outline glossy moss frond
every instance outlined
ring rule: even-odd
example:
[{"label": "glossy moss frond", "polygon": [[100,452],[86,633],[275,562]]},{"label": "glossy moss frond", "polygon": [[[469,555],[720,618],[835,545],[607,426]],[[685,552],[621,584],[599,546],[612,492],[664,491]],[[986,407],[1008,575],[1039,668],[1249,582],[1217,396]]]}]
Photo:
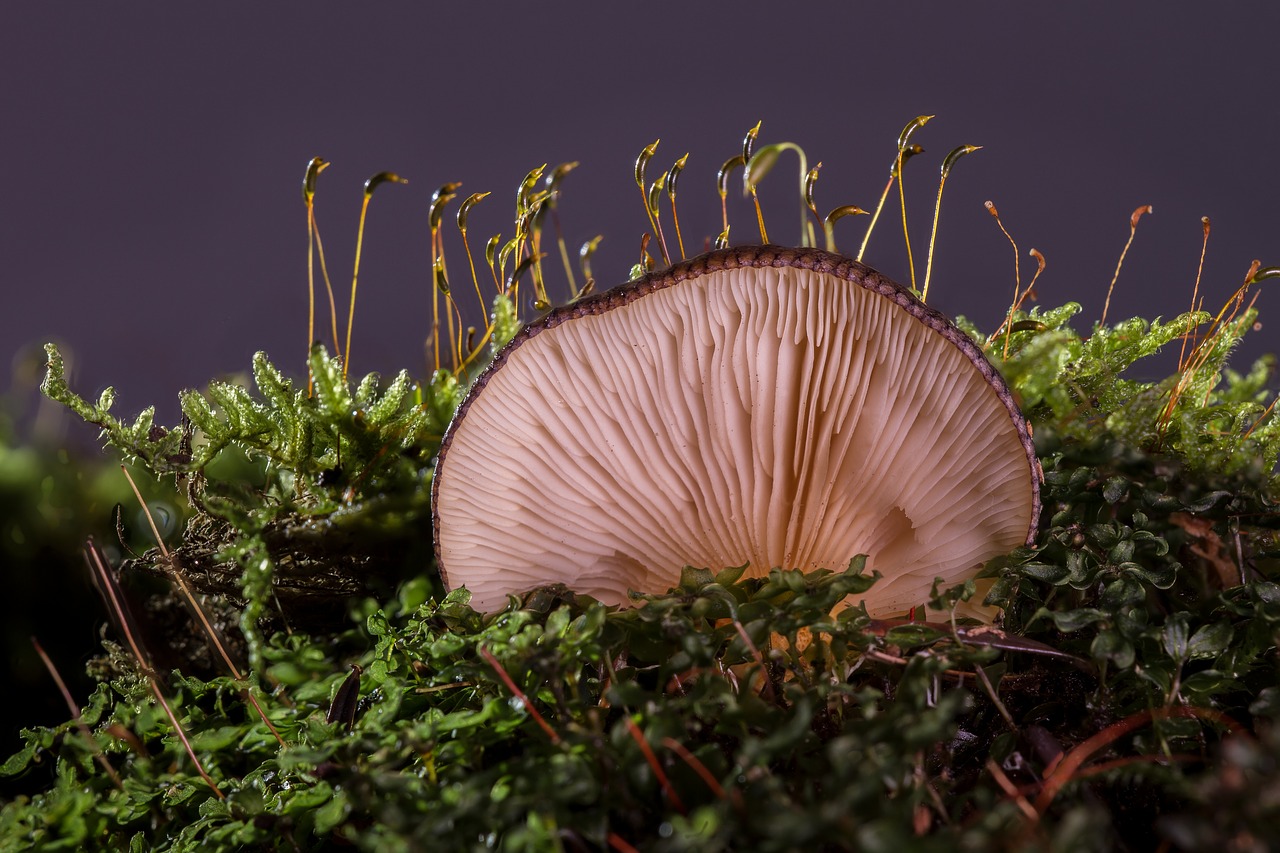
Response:
[{"label": "glossy moss frond", "polygon": [[[1273,678],[1274,633],[1280,626],[1275,584],[1260,583],[1200,598],[1195,574],[1182,571],[1152,527],[1182,511],[1232,512],[1222,495],[1161,502],[1138,494],[1151,469],[1138,465],[1102,484],[1055,468],[1051,485],[1059,496],[1088,493],[1055,548],[1088,554],[1076,562],[1045,548],[1043,559],[1005,567],[998,584],[1020,630],[1062,656],[1009,655],[962,639],[944,625],[874,623],[859,609],[831,610],[873,583],[856,558],[843,573],[775,571],[765,578],[742,579],[743,569],[685,569],[677,588],[619,611],[555,588],[538,591],[488,619],[470,609],[465,590],[434,600],[424,580],[409,581],[384,606],[367,613],[352,727],[325,721],[334,696],[353,671],[325,644],[280,632],[262,648],[266,673],[281,689],[263,696],[264,708],[289,745],[281,749],[260,721],[237,710],[237,684],[228,678],[171,677],[174,704],[227,799],[219,802],[183,766],[172,726],[147,701],[147,686],[117,652],[102,664],[104,678],[82,715],[95,729],[93,746],[72,735],[72,724],[25,731],[23,748],[0,767],[11,775],[52,759],[59,771],[47,789],[0,809],[0,844],[162,850],[323,850],[339,844],[361,849],[471,849],[479,837],[499,849],[554,849],[565,832],[589,848],[607,849],[611,837],[639,849],[780,851],[845,847],[858,831],[901,850],[1001,849],[1012,833],[1039,832],[1082,850],[1105,846],[1089,827],[1108,827],[1113,816],[1098,792],[1121,783],[1130,820],[1134,792],[1188,820],[1213,820],[1219,808],[1187,793],[1191,779],[1217,780],[1207,760],[1223,746],[1215,718],[1280,719],[1280,695]],[[1039,775],[1046,764],[1009,729],[974,675],[981,669],[999,688],[999,708],[1052,729],[1064,743],[1080,743],[1104,724],[1155,708],[1192,708],[1208,719],[1155,720],[1110,745],[1115,754],[1150,772],[1093,776],[1091,786],[1070,786],[1035,823],[1027,823],[989,768],[1029,760]],[[119,793],[93,763],[92,748],[103,751],[126,783]],[[1260,738],[1258,761],[1272,761],[1280,745]],[[1197,759],[1162,766],[1169,751]],[[121,731],[147,746],[132,750]]]},{"label": "glossy moss frond", "polygon": [[119,420],[110,413],[115,397],[114,389],[110,387],[101,392],[96,403],[90,403],[72,391],[67,383],[63,358],[54,344],[46,344],[47,367],[41,390],[47,397],[66,406],[87,422],[100,427],[102,437],[107,443],[120,451],[130,460],[136,460],[160,474],[183,470],[186,463],[182,456],[182,437],[180,431],[164,429],[154,424],[154,407],[145,408],[130,425]]},{"label": "glossy moss frond", "polygon": [[[44,392],[101,429],[104,441],[146,468],[185,481],[194,512],[170,563],[150,553],[121,567],[122,578],[179,573],[220,603],[219,624],[239,625],[267,714],[289,745],[283,748],[240,698],[241,683],[198,672],[188,657],[166,679],[172,707],[227,799],[218,801],[191,771],[170,719],[157,710],[135,663],[110,645],[94,666],[99,683],[82,712],[92,744],[70,724],[24,731],[24,747],[0,766],[2,776],[33,772],[30,792],[0,808],[0,849],[479,849],[641,849],[686,850],[1109,848],[1118,825],[1143,841],[1227,849],[1243,835],[1280,849],[1280,826],[1264,795],[1280,783],[1280,691],[1274,662],[1280,623],[1280,483],[1275,474],[1280,442],[1272,357],[1237,374],[1226,359],[1255,318],[1251,309],[1209,327],[1206,313],[1075,330],[1079,304],[1013,313],[995,335],[960,323],[1002,370],[1035,428],[1045,507],[1035,544],[988,564],[985,580],[934,592],[932,606],[946,610],[974,594],[1001,608],[1006,645],[978,645],[955,624],[879,624],[840,602],[874,584],[856,557],[845,572],[775,572],[743,581],[744,568],[686,568],[671,593],[636,597],[634,609],[614,610],[560,587],[537,589],[489,617],[471,610],[465,589],[445,596],[431,565],[429,481],[440,439],[474,373],[520,329],[522,271],[543,300],[538,232],[552,197],[535,193],[536,169],[518,193],[516,238],[492,237],[484,253],[497,293],[481,339],[419,383],[407,374],[347,381],[339,361],[317,346],[299,379],[257,354],[247,383],[219,382],[180,397],[187,424],[166,430],[147,409],[131,421],[115,418],[110,388],[92,403],[69,389],[59,352],[51,346]],[[1069,754],[1116,729],[1126,727],[1043,807],[1031,805],[1063,763],[1027,735],[1038,727]],[[341,684],[358,688],[350,726],[325,722]],[[1143,379],[1144,358],[1181,352],[1177,369],[1163,380]],[[717,177],[722,201],[727,171],[751,163],[756,130]],[[125,783],[119,791],[94,763],[100,752]],[[583,295],[593,284],[588,257],[599,237],[583,248]],[[172,617],[172,603],[155,597],[146,612]],[[166,636],[175,655],[190,638]]]},{"label": "glossy moss frond", "polygon": [[[383,554],[383,547],[400,549],[405,558],[415,553],[406,540],[428,523],[427,482],[440,439],[464,391],[452,373],[440,370],[427,385],[416,388],[406,371],[386,383],[372,373],[354,386],[343,377],[341,363],[317,345],[310,357],[311,393],[278,370],[262,352],[253,357],[253,388],[230,382],[211,382],[206,392],[184,391],[179,397],[186,425],[168,430],[153,424],[152,409],[145,410],[131,426],[112,417],[110,389],[93,405],[69,390],[58,351],[51,346],[44,392],[101,428],[107,443],[155,474],[185,477],[196,514],[174,564],[199,591],[229,595],[243,604],[238,619],[251,667],[261,670],[262,621],[279,615],[287,622],[307,623],[316,600],[356,593],[388,566],[400,568],[395,554]],[[322,532],[330,538],[331,553],[316,553],[315,540]]]},{"label": "glossy moss frond", "polygon": [[68,406],[85,420],[99,426],[107,443],[157,474],[202,475],[225,450],[235,449],[264,464],[282,495],[292,494],[315,511],[331,510],[365,492],[373,493],[399,483],[401,487],[415,486],[436,450],[441,436],[460,399],[462,390],[454,376],[442,370],[425,386],[417,388],[405,370],[385,384],[377,374],[369,374],[354,387],[342,375],[341,363],[318,345],[312,352],[309,367],[315,386],[312,395],[284,375],[262,352],[255,355],[252,366],[253,389],[237,383],[213,381],[205,393],[187,390],[180,395],[181,410],[190,423],[188,431],[154,425],[154,409],[146,409],[130,425],[109,414],[115,393],[108,388],[94,405],[73,392],[65,381],[63,362],[55,347],[48,345],[48,371],[42,387],[47,396]]},{"label": "glossy moss frond", "polygon": [[[884,629],[856,609],[830,614],[844,596],[865,591],[873,582],[855,559],[845,572],[781,572],[743,581],[740,570],[686,570],[678,589],[621,612],[553,589],[487,620],[467,607],[465,591],[430,601],[428,585],[406,584],[395,599],[366,618],[370,649],[361,657],[360,702],[350,734],[324,718],[334,693],[347,676],[318,648],[278,634],[264,650],[269,675],[289,692],[264,696],[265,709],[290,746],[280,749],[258,720],[232,715],[237,686],[230,680],[174,676],[175,701],[227,799],[224,804],[169,769],[179,748],[166,718],[147,712],[146,687],[135,678],[116,677],[92,695],[85,718],[111,721],[152,747],[145,757],[100,730],[100,745],[128,781],[125,794],[110,797],[93,774],[84,744],[51,728],[27,733],[26,747],[1,768],[14,774],[50,750],[58,755],[61,780],[35,800],[0,811],[0,842],[24,835],[40,846],[85,844],[152,849],[317,849],[340,840],[366,850],[382,847],[466,849],[487,833],[504,839],[528,826],[528,813],[604,850],[610,832],[639,843],[658,838],[660,821],[645,829],[634,818],[672,809],[658,781],[618,771],[644,765],[632,727],[647,733],[665,762],[684,749],[697,763],[670,764],[670,785],[715,828],[722,849],[791,850],[794,822],[821,800],[832,815],[806,833],[817,842],[832,842],[846,832],[844,816],[894,805],[871,820],[891,837],[909,840],[911,799],[892,796],[913,784],[917,751],[951,734],[967,704],[956,691],[937,700],[930,687],[949,667],[972,666],[990,653],[929,631]],[[907,671],[856,662],[861,651],[887,649],[924,651]],[[784,783],[771,769],[802,760],[810,776],[840,783],[830,787]],[[786,644],[763,670],[756,657],[773,642]],[[551,829],[530,835],[532,849],[550,849]],[[850,751],[876,753],[875,761],[848,761]],[[678,830],[693,846],[706,829]],[[361,784],[358,766],[381,767]],[[151,803],[166,820],[143,819]],[[75,821],[44,816],[73,812]]]},{"label": "glossy moss frond", "polygon": [[499,294],[493,301],[491,318],[492,328],[491,353],[495,354],[515,336],[521,326],[516,306],[510,297],[504,294]]},{"label": "glossy moss frond", "polygon": [[[1103,430],[1136,447],[1173,454],[1200,470],[1225,475],[1251,472],[1256,476],[1274,476],[1280,451],[1280,415],[1267,405],[1275,398],[1266,388],[1275,371],[1274,357],[1261,358],[1244,377],[1225,368],[1227,359],[1257,315],[1246,310],[1236,322],[1218,325],[1190,359],[1182,340],[1211,322],[1205,312],[1185,313],[1168,322],[1133,319],[1094,329],[1086,339],[1070,325],[1070,319],[1081,310],[1079,304],[1069,303],[1057,309],[1014,313],[1006,330],[987,337],[967,323],[964,328],[996,359],[1033,425],[1085,442]],[[1161,381],[1134,379],[1140,360],[1180,348],[1184,352],[1183,366]],[[1008,356],[999,360],[1008,339]]]}]

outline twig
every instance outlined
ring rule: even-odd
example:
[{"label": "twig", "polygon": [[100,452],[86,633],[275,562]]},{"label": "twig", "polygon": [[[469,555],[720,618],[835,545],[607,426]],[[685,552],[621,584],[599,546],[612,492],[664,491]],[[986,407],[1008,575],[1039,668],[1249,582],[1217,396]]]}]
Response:
[{"label": "twig", "polygon": [[1099,326],[1105,326],[1111,297],[1123,263],[1136,234],[1136,228],[1141,215],[1152,213],[1154,208],[1150,205],[1142,205],[1131,214],[1131,232],[1118,261],[1117,266],[1108,290]]},{"label": "twig", "polygon": [[93,751],[94,758],[108,775],[117,789],[123,791],[124,787],[121,779],[102,751],[89,728],[83,721],[77,704],[57,669],[36,638],[32,636],[30,640],[40,658],[55,682],[71,713],[73,721]]},{"label": "twig", "polygon": [[1039,815],[1035,809],[1008,777],[994,759],[988,758],[986,764],[986,768],[1006,795],[1012,800],[1027,819],[1036,824],[1039,820]]},{"label": "twig", "polygon": [[764,681],[764,692],[769,700],[776,701],[776,697],[771,679],[762,655],[759,650],[752,641],[739,620],[734,619],[733,624],[739,636],[752,654],[761,671],[761,676]]},{"label": "twig", "polygon": [[687,815],[687,810],[659,763],[655,754],[641,731],[629,714],[625,719],[628,727],[629,732],[641,750],[647,762],[652,769],[670,803],[683,815]]},{"label": "twig", "polygon": [[974,670],[1000,715],[1012,731],[1016,733],[1019,729],[1007,708],[998,695],[984,669],[981,665],[977,665]]},{"label": "twig", "polygon": [[1215,710],[1193,706],[1179,706],[1142,711],[1109,726],[1081,743],[1048,768],[1042,789],[1035,802],[1036,813],[1044,814],[1060,789],[1075,777],[1083,764],[1094,754],[1130,732],[1156,720],[1174,717],[1193,717],[1219,723],[1235,734],[1243,731],[1242,727],[1231,718]]},{"label": "twig", "polygon": [[[726,791],[706,766],[680,742],[670,737],[665,737],[662,742],[664,746],[677,754],[701,779],[717,798],[726,799]],[[741,796],[738,791],[734,790],[731,798],[733,803],[738,809],[742,808]]]},{"label": "twig", "polygon": [[131,630],[128,612],[124,606],[122,596],[100,550],[90,537],[85,548],[86,558],[111,611],[117,618],[129,648],[148,681],[153,694],[164,710],[175,732],[181,741],[199,774],[219,799],[225,799],[225,795],[205,770],[189,741],[176,716],[167,702],[159,686],[158,681],[149,659]]},{"label": "twig", "polygon": [[121,464],[121,469],[138,501],[150,526],[152,533],[170,574],[199,622],[207,638],[214,647],[232,676],[240,685],[242,698],[249,702],[280,745],[285,746],[286,742],[271,722],[253,694],[245,678],[233,661],[212,624],[184,578],[177,570],[176,562],[164,543],[153,516],[138,487],[126,467]]},{"label": "twig", "polygon": [[478,652],[494,670],[511,693],[519,700],[535,721],[543,730],[554,744],[560,744],[560,738],[556,731],[550,726],[533,705],[525,694],[516,684],[493,654],[487,648],[479,647]]},{"label": "twig", "polygon": [[639,853],[638,849],[633,846],[624,840],[614,832],[610,832],[607,837],[609,846],[620,853]]}]

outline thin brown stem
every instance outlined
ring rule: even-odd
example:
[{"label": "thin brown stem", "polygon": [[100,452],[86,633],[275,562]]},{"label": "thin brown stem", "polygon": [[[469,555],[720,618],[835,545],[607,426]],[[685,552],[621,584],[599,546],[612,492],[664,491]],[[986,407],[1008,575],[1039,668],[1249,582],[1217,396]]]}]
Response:
[{"label": "thin brown stem", "polygon": [[128,611],[124,605],[120,591],[106,564],[106,560],[91,538],[86,547],[86,558],[107,601],[109,609],[116,618],[131,652],[148,681],[153,694],[162,707],[198,772],[220,800],[225,798],[219,787],[205,770],[174,713],[163,695],[149,659],[133,632]]},{"label": "thin brown stem", "polygon": [[218,653],[223,663],[234,679],[240,683],[242,697],[251,704],[261,719],[281,746],[287,744],[271,722],[258,702],[242,673],[235,664],[216,630],[210,622],[204,609],[199,603],[194,593],[177,567],[175,559],[168,550],[160,534],[154,518],[137,485],[125,465],[121,469],[144,513],[156,542],[168,569],[168,573],[175,582],[192,612],[196,617],[207,639]]},{"label": "thin brown stem", "polygon": [[[1202,276],[1207,249],[1207,244],[1211,228],[1210,217],[1202,216],[1202,245],[1189,312],[1193,314],[1199,310],[1199,297],[1198,292]],[[1189,329],[1187,334],[1183,335],[1178,363],[1179,370],[1184,370],[1188,339],[1194,335],[1194,329]]]},{"label": "thin brown stem", "polygon": [[669,801],[681,814],[687,814],[687,810],[671,783],[646,738],[629,714],[626,718],[628,730],[634,741],[636,742]]},{"label": "thin brown stem", "polygon": [[83,722],[78,705],[74,699],[56,667],[36,638],[32,636],[30,640],[42,662],[54,680],[70,711],[72,720],[93,752],[95,759],[112,781],[116,788],[123,791],[124,787],[121,779],[102,751],[88,726]]},{"label": "thin brown stem", "polygon": [[528,711],[531,716],[547,735],[554,744],[560,744],[560,736],[547,722],[525,694],[514,681],[494,655],[487,648],[479,647],[478,652],[496,673],[507,688],[522,704],[523,708]]},{"label": "thin brown stem", "polygon": [[1112,280],[1108,289],[1099,326],[1105,326],[1112,294],[1124,261],[1136,234],[1136,228],[1139,220],[1143,214],[1151,213],[1153,209],[1151,205],[1142,205],[1131,214],[1131,232],[1118,261]]},{"label": "thin brown stem", "polygon": [[902,223],[910,278],[910,285],[913,292],[919,292],[917,288],[912,247],[907,219],[907,211],[905,197],[905,187],[902,170],[903,162],[903,153],[900,150],[897,163],[898,179]]}]

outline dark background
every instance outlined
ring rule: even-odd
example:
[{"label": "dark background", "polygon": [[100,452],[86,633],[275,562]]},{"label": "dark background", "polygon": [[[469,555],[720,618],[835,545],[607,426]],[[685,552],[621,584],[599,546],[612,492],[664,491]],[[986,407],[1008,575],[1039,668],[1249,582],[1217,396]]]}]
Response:
[{"label": "dark background", "polygon": [[[94,431],[34,402],[45,340],[60,341],[72,360],[75,388],[88,396],[114,383],[122,415],[156,402],[162,422],[175,422],[177,390],[246,369],[259,348],[297,375],[306,346],[306,229],[299,185],[308,159],[319,154],[335,164],[320,177],[317,211],[341,305],[346,304],[362,182],[375,171],[396,170],[412,183],[380,190],[369,212],[352,369],[425,372],[430,306],[427,211],[432,190],[445,181],[464,181],[462,192],[495,191],[473,214],[470,232],[477,246],[498,229],[510,234],[514,186],[534,165],[582,161],[564,185],[561,216],[571,247],[604,232],[594,268],[602,286],[620,282],[636,258],[645,220],[631,170],[639,149],[661,136],[653,174],[690,151],[680,188],[682,225],[691,245],[720,230],[714,171],[738,149],[744,131],[762,118],[762,142],[792,140],[825,165],[817,190],[820,208],[876,204],[903,123],[921,112],[938,117],[915,137],[928,151],[906,170],[920,268],[941,157],[962,142],[986,146],[957,166],[945,197],[931,304],[994,328],[1013,293],[1013,252],[981,204],[992,199],[1025,255],[1034,246],[1049,259],[1039,290],[1044,303],[1083,302],[1082,329],[1098,317],[1135,207],[1151,203],[1117,287],[1110,317],[1173,315],[1187,308],[1200,252],[1202,215],[1214,221],[1202,288],[1215,311],[1242,280],[1252,260],[1280,265],[1280,216],[1276,212],[1280,74],[1274,47],[1280,16],[1275,3],[708,3],[368,4],[85,4],[77,7],[29,2],[0,6],[0,347],[10,370],[0,390],[42,440],[92,444]],[[765,182],[771,237],[795,241],[790,155]],[[59,600],[66,588],[38,592],[42,638],[68,633],[92,646],[94,626]],[[890,204],[865,259],[900,281],[906,278],[897,206]],[[51,687],[10,705],[27,717],[66,718]],[[736,242],[755,240],[749,208],[738,198],[731,215]],[[1247,344],[1238,365],[1276,346],[1270,323]],[[856,251],[865,221],[844,221],[839,230],[843,249]],[[468,293],[456,242],[451,250],[455,292]],[[1263,290],[1264,321],[1278,297]]]},{"label": "dark background", "polygon": [[[713,175],[750,125],[763,118],[762,141],[795,140],[823,167],[818,206],[875,205],[903,123],[921,112],[938,115],[916,138],[928,151],[906,173],[918,253],[925,242],[940,158],[962,142],[986,146],[957,166],[945,198],[931,303],[994,327],[1013,291],[1012,250],[981,204],[993,199],[1023,252],[1035,246],[1049,259],[1039,290],[1046,304],[1081,300],[1085,325],[1097,318],[1135,207],[1151,203],[1117,287],[1111,317],[1172,315],[1188,307],[1201,241],[1201,215],[1214,220],[1203,286],[1215,311],[1256,259],[1280,265],[1280,215],[1276,211],[1280,76],[1273,45],[1280,14],[1271,3],[808,4],[651,3],[427,4],[162,4],[104,5],[6,4],[0,14],[0,271],[3,281],[0,339],[6,356],[54,339],[70,348],[77,388],[87,394],[114,383],[123,414],[157,402],[163,421],[177,418],[176,391],[246,367],[260,348],[297,373],[306,345],[305,221],[299,186],[307,159],[319,154],[335,164],[321,176],[317,211],[341,305],[347,297],[362,181],[379,170],[396,170],[412,183],[380,190],[369,213],[352,370],[423,369],[429,314],[427,212],[431,191],[444,181],[463,180],[462,193],[494,190],[471,219],[473,241],[510,228],[514,186],[536,164],[583,161],[565,183],[561,217],[571,246],[604,232],[595,270],[603,285],[623,280],[646,224],[631,171],[638,150],[661,136],[655,171],[692,152],[679,188],[685,233],[711,237],[720,229]],[[889,207],[865,259],[898,279],[906,278],[896,206]],[[774,240],[796,240],[790,197],[770,207]],[[765,185],[777,195],[790,191],[795,170],[788,155]],[[844,221],[841,248],[856,250],[866,220]],[[755,240],[748,207],[738,206],[733,237]],[[464,284],[460,254],[453,255],[454,284]],[[1267,328],[1244,355],[1261,353]]]}]

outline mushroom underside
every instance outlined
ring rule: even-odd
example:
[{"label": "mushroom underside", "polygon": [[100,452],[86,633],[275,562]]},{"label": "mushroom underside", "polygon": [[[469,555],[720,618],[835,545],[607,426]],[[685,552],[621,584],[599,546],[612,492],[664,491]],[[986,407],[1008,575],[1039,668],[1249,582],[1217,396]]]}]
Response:
[{"label": "mushroom underside", "polygon": [[750,564],[750,574],[766,574],[771,567],[842,569],[859,553],[884,576],[863,598],[873,616],[894,615],[924,603],[937,576],[947,584],[960,583],[988,560],[1026,542],[1037,495],[1024,426],[993,370],[980,368],[981,353],[945,335],[890,295],[827,271],[784,265],[711,270],[542,328],[513,347],[476,387],[450,430],[437,472],[435,520],[439,561],[449,586],[467,586],[479,611],[500,609],[508,594],[555,582],[612,604],[628,603],[630,590],[661,592],[675,584],[684,565],[717,568]]}]

